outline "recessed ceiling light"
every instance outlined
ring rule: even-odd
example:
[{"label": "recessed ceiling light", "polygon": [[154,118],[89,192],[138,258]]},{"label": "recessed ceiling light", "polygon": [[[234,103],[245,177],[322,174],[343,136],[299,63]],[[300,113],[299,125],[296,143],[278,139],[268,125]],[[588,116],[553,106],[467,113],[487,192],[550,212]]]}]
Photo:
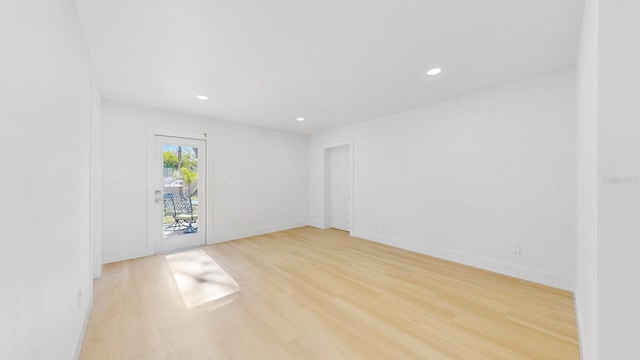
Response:
[{"label": "recessed ceiling light", "polygon": [[207,100],[209,99],[208,96],[202,95],[197,95],[197,97],[196,95],[197,99],[202,100]]},{"label": "recessed ceiling light", "polygon": [[427,75],[431,76],[439,74],[441,71],[441,69],[439,68],[434,68],[427,71]]},{"label": "recessed ceiling light", "polygon": [[301,117],[297,117],[296,120],[300,122],[304,121],[305,119]]}]

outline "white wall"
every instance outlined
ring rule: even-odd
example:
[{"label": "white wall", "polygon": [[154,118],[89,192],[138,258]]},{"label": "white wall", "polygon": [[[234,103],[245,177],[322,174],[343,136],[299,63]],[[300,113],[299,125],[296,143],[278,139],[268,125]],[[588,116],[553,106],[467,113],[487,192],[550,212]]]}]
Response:
[{"label": "white wall", "polygon": [[[91,238],[90,229],[90,140],[91,76],[87,51],[74,2],[69,0],[32,0],[28,1],[3,1],[0,7],[0,132],[0,184],[3,190],[0,218],[3,219],[0,252],[3,256],[0,265],[0,359],[70,359],[75,356],[92,300]],[[79,288],[82,292],[81,304],[77,304]]]},{"label": "white wall", "polygon": [[638,45],[640,1],[601,1],[598,6],[598,161],[600,179],[598,193],[598,358],[619,360],[638,359],[640,352],[638,337],[640,333],[640,90],[640,49]]},{"label": "white wall", "polygon": [[[309,218],[311,224],[321,227],[323,223],[323,145],[354,139],[354,204],[353,235],[570,290],[573,284],[575,241],[575,70],[568,70],[340,128],[312,135],[309,141]],[[522,255],[512,255],[512,245],[521,243]]]},{"label": "white wall", "polygon": [[207,156],[210,176],[207,181],[209,202],[208,215],[207,244],[306,225],[307,159],[307,136],[286,133],[135,106],[103,102],[102,133],[102,160],[103,220],[102,227],[103,255],[106,263],[153,253],[153,244],[147,244],[146,215],[147,193],[147,137],[149,128],[155,128],[194,133],[207,133]]},{"label": "white wall", "polygon": [[584,360],[597,359],[597,328],[598,254],[597,249],[598,233],[598,120],[597,116],[598,100],[598,77],[597,73],[598,59],[598,43],[597,0],[586,0],[585,5],[577,68],[578,119],[577,134],[578,185],[577,190],[577,228],[575,301],[582,356]]},{"label": "white wall", "polygon": [[90,200],[91,206],[90,212],[91,216],[91,233],[92,245],[93,273],[94,279],[101,276],[103,267],[102,250],[102,197],[101,189],[102,167],[101,163],[102,159],[101,144],[101,100],[98,95],[98,90],[94,83],[92,86],[93,101],[91,103],[91,123],[90,127],[91,135],[91,151],[90,180],[91,196]]}]

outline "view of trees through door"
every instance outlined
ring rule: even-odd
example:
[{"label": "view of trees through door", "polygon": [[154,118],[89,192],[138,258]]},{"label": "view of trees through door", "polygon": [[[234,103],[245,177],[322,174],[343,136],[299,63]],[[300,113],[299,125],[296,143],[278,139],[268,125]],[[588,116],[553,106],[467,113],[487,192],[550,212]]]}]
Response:
[{"label": "view of trees through door", "polygon": [[149,207],[147,229],[149,243],[153,243],[156,253],[204,245],[206,241],[206,140],[195,137],[163,135],[154,133],[150,148],[152,154],[149,158],[148,168],[149,172]]},{"label": "view of trees through door", "polygon": [[163,195],[165,206],[163,225],[163,233],[164,237],[198,232],[198,151],[198,147],[164,144],[162,148],[163,156]]}]

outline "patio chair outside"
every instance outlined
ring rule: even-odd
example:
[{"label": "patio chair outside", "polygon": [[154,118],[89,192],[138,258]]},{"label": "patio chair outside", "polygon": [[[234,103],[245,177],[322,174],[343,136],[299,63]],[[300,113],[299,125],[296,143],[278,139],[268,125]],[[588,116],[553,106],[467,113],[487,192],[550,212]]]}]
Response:
[{"label": "patio chair outside", "polygon": [[190,197],[180,196],[172,196],[174,205],[175,213],[175,222],[180,224],[186,226],[185,233],[192,233],[197,232],[197,227],[192,226],[197,222],[198,215],[193,213],[193,205]]}]

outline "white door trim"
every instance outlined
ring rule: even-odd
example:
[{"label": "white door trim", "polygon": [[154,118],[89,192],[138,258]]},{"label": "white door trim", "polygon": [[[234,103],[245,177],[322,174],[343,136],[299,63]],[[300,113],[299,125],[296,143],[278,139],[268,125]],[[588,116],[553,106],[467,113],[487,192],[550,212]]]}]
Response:
[{"label": "white door trim", "polygon": [[156,128],[148,128],[148,136],[152,139],[157,135],[162,136],[166,136],[182,138],[188,139],[203,140],[207,141],[207,134],[203,132],[204,133],[195,133],[178,131]]},{"label": "white door trim", "polygon": [[349,232],[352,232],[355,227],[354,211],[355,195],[356,193],[354,185],[355,164],[354,163],[354,140],[352,139],[342,141],[325,144],[323,147],[323,161],[324,201],[324,215],[323,228],[327,229],[331,227],[332,218],[331,215],[331,190],[330,192],[331,181],[329,177],[329,172],[327,168],[330,164],[328,160],[330,149],[342,146],[349,146],[349,155],[350,169],[349,173],[350,177],[350,181],[351,195],[349,201]]},{"label": "white door trim", "polygon": [[[149,226],[156,222],[155,205],[155,196],[154,192],[156,189],[155,178],[157,169],[154,163],[154,156],[156,155],[155,142],[156,136],[163,136],[204,141],[206,158],[208,155],[207,133],[193,133],[153,128],[147,128],[147,205],[146,209],[147,213],[147,220],[145,226],[147,230],[145,249],[147,254],[152,254],[156,252],[156,241],[161,235],[161,227]],[[208,191],[205,191],[205,204],[203,214],[207,214],[210,200],[210,196],[208,195]],[[208,164],[205,164],[205,184],[200,184],[206,188],[210,172]],[[208,228],[209,223],[207,218],[203,217],[202,221],[206,222],[204,238],[207,245],[207,234],[211,232]]]}]

